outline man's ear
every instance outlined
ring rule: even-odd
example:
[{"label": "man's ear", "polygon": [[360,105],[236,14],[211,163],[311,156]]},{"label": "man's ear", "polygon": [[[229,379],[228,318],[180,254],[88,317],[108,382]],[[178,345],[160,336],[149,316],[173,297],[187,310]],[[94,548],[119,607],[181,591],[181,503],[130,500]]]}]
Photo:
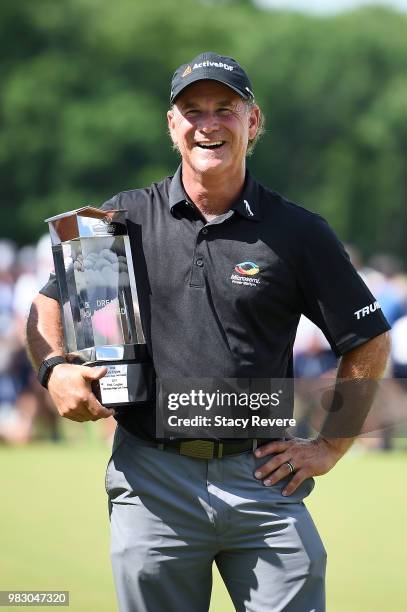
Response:
[{"label": "man's ear", "polygon": [[255,137],[259,128],[260,122],[260,110],[258,106],[254,106],[250,109],[249,122],[249,140],[253,140]]},{"label": "man's ear", "polygon": [[174,112],[172,109],[167,111],[167,116],[168,130],[173,143],[173,144],[177,144],[176,141],[175,135],[174,116]]}]

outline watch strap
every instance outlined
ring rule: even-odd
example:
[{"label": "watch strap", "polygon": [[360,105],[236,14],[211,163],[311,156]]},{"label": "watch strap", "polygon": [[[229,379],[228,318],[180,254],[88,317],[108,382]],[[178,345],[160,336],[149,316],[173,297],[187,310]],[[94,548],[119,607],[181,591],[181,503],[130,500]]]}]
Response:
[{"label": "watch strap", "polygon": [[61,356],[57,356],[42,360],[38,373],[38,379],[40,383],[44,388],[48,389],[48,382],[53,369],[57,364],[67,363],[66,359]]}]

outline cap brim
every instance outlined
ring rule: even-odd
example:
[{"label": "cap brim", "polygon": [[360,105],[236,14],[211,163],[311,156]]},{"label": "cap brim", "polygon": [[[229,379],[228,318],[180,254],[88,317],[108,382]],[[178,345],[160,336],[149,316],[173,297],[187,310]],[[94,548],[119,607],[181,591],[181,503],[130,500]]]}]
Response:
[{"label": "cap brim", "polygon": [[196,82],[206,80],[210,80],[218,82],[223,84],[233,90],[241,97],[246,100],[251,97],[249,93],[247,94],[236,87],[225,81],[219,78],[208,76],[198,76],[198,75],[194,78],[188,79],[188,83],[185,84],[175,95],[171,96],[170,102],[174,103],[177,98],[181,95],[183,91]]}]

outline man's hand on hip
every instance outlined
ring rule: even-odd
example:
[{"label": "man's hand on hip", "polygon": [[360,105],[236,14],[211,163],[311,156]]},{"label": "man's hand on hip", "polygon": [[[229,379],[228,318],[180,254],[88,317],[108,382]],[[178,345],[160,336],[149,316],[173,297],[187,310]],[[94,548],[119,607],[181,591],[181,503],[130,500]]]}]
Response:
[{"label": "man's hand on hip", "polygon": [[292,475],[289,483],[282,492],[286,496],[290,495],[308,478],[325,474],[333,468],[342,455],[328,440],[321,437],[314,440],[295,438],[286,441],[281,440],[268,443],[255,451],[255,457],[266,457],[271,454],[275,455],[255,471],[255,477],[262,480],[267,487],[275,484],[285,477]]},{"label": "man's hand on hip", "polygon": [[60,364],[54,367],[48,382],[48,390],[55,405],[60,415],[71,420],[80,422],[87,421],[95,421],[103,418],[107,418],[115,414],[114,409],[107,409],[102,406],[93,393],[91,386],[92,381],[100,379],[105,375],[107,371],[106,367],[92,367],[69,364]]}]

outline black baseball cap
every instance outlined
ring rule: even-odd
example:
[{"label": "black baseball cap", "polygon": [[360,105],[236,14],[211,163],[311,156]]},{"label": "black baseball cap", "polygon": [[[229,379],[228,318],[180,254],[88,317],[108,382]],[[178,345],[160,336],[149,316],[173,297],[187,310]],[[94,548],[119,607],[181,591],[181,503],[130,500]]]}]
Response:
[{"label": "black baseball cap", "polygon": [[191,62],[181,65],[174,73],[171,84],[170,102],[173,103],[186,87],[200,80],[214,80],[226,85],[238,93],[242,98],[247,99],[254,98],[250,81],[246,73],[235,59],[225,56],[221,56],[213,52],[204,52],[195,57]]}]

